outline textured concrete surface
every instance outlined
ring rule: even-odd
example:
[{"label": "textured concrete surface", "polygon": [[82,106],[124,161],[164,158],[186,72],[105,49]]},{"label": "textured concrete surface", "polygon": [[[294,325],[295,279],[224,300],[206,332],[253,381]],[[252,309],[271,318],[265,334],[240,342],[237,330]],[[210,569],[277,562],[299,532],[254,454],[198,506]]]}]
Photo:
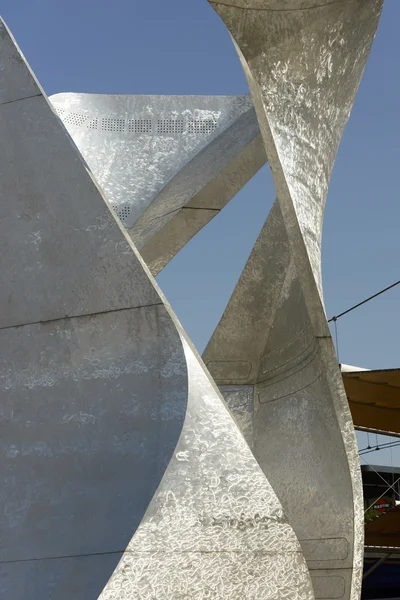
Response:
[{"label": "textured concrete surface", "polygon": [[255,113],[249,96],[173,96],[111,95],[64,93],[51,96],[51,102],[123,224],[127,229],[153,275],[157,274],[190,239],[218,213],[258,170],[267,161]]},{"label": "textured concrete surface", "polygon": [[363,516],[362,490],[357,448],[351,417],[324,311],[321,276],[321,233],[326,194],[337,148],[354,99],[376,30],[382,5],[382,0],[344,0],[339,2],[308,0],[224,0],[210,2],[222,18],[233,37],[246,73],[277,191],[277,198],[221,320],[204,354],[204,360],[232,410],[245,425],[244,432],[262,469],[273,486],[300,541],[312,576],[316,598],[356,600],[360,596],[363,550]]},{"label": "textured concrete surface", "polygon": [[34,99],[28,94],[36,84],[4,24],[0,21],[0,68],[2,93],[6,99],[0,106],[0,288],[0,424],[0,480],[0,597],[15,600],[90,600],[118,598],[165,599],[189,598],[287,600],[313,600],[311,582],[300,546],[276,496],[218,392],[134,246],[106,202],[74,143],[41,91]]},{"label": "textured concrete surface", "polygon": [[188,407],[182,435],[159,488],[143,520],[113,576],[99,600],[129,600],[138,597],[148,600],[155,598],[187,598],[192,600],[215,599],[258,599],[262,600],[314,598],[306,565],[297,540],[283,513],[281,506],[227,409],[221,401],[216,388],[190,344],[182,336],[188,368],[189,386]]},{"label": "textured concrete surface", "polygon": [[0,171],[3,200],[0,243],[1,259],[6,268],[0,269],[0,304],[8,309],[0,311],[0,327],[29,323],[153,304],[160,301],[139,262],[132,259],[132,250],[116,223],[106,203],[99,204],[99,190],[86,171],[76,150],[42,95],[1,104],[2,117],[0,121]]},{"label": "textured concrete surface", "polygon": [[[82,569],[76,556],[108,554],[108,560],[90,560],[77,598],[97,598],[139,523],[161,479],[181,432],[187,404],[187,369],[180,338],[160,296],[88,172],[75,147],[23,61],[3,23],[0,27],[1,52],[0,61],[2,100],[0,107],[0,274],[0,342],[2,361],[0,369],[1,418],[0,563],[0,597],[5,598],[67,598],[72,584],[65,585],[66,579],[80,577]],[[39,568],[39,562],[51,559],[46,568]],[[32,86],[40,94],[32,96]]]}]

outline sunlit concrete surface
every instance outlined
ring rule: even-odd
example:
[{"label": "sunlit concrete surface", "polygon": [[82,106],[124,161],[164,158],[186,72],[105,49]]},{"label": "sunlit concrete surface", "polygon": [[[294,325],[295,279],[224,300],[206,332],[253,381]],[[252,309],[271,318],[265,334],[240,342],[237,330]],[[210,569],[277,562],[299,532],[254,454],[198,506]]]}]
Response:
[{"label": "sunlit concrete surface", "polygon": [[312,576],[316,598],[355,600],[360,596],[363,558],[363,510],[361,481],[356,441],[351,417],[324,310],[321,277],[321,236],[326,193],[336,153],[370,50],[383,4],[382,0],[233,0],[210,1],[233,37],[247,77],[277,192],[277,198],[221,320],[204,354],[204,360],[234,413],[260,465],[272,484],[301,543]]},{"label": "sunlit concrete surface", "polygon": [[169,599],[212,599],[313,600],[311,582],[301,548],[277,498],[217,390],[131,241],[106,201],[76,147],[33,76],[4,24],[0,21],[0,355],[1,459],[0,466],[0,598],[18,600]]},{"label": "sunlit concrete surface", "polygon": [[71,93],[55,94],[50,99],[54,107],[123,224],[127,229],[153,275],[157,274],[196,233],[207,224],[264,164],[266,157],[255,113],[250,96],[182,96],[110,95]]}]

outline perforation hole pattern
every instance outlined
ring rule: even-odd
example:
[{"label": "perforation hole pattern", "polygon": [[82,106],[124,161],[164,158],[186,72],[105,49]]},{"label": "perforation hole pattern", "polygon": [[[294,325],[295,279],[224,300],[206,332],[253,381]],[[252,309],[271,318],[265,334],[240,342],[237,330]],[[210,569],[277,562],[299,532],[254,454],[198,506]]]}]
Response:
[{"label": "perforation hole pattern", "polygon": [[184,129],[184,121],[179,119],[159,119],[157,125],[157,133],[162,134],[179,134],[183,133]]},{"label": "perforation hole pattern", "polygon": [[114,118],[103,118],[101,121],[101,129],[104,131],[124,131],[125,127],[125,121],[124,119]]},{"label": "perforation hole pattern", "polygon": [[131,214],[131,207],[128,205],[121,206],[113,205],[114,206],[112,207],[123,224],[126,220]]},{"label": "perforation hole pattern", "polygon": [[199,119],[197,120],[190,120],[188,123],[188,133],[204,134],[213,132],[217,126],[217,121],[214,119]]},{"label": "perforation hole pattern", "polygon": [[70,113],[64,118],[64,122],[75,126],[79,126],[83,125],[88,119],[88,117],[89,116],[76,113]]},{"label": "perforation hole pattern", "polygon": [[152,123],[151,119],[135,119],[131,120],[128,120],[128,129],[129,133],[151,133],[152,131]]},{"label": "perforation hole pattern", "polygon": [[[56,112],[65,124],[72,125],[76,127],[85,126],[87,129],[98,130],[100,120],[100,127],[102,131],[117,132],[126,132],[132,134],[153,134],[153,126],[152,119],[147,118],[129,119],[105,117],[101,119],[95,118],[91,118],[87,115],[76,113],[67,113],[65,110],[56,108]],[[157,122],[157,134],[162,135],[175,135],[184,134],[186,130],[190,134],[210,134],[218,127],[218,120],[214,118],[209,119],[194,119],[187,121],[183,119],[159,119]]]}]

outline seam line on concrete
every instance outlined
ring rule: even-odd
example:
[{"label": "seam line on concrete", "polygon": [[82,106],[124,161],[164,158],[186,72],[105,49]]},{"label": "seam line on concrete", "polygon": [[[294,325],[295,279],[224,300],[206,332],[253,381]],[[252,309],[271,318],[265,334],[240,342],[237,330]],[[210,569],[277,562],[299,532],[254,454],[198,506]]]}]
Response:
[{"label": "seam line on concrete", "polygon": [[[162,213],[164,214],[154,216],[149,218],[149,223],[152,223],[163,217],[179,212],[182,208],[183,207],[179,207],[176,209],[174,209],[166,213]],[[135,227],[136,223],[140,222],[139,221],[139,220],[132,226],[132,230]]]},{"label": "seam line on concrete", "polygon": [[254,8],[247,6],[240,6],[232,4],[213,0],[209,0],[212,5],[219,5],[226,6],[230,8],[235,8],[248,11],[276,12],[299,12],[318,9],[319,8],[323,8],[342,3],[344,0],[334,0],[330,3],[321,5],[296,9],[291,8],[287,9],[272,9],[258,8]]},{"label": "seam line on concrete", "polygon": [[22,101],[24,100],[33,98],[38,97],[43,95],[42,93],[38,93],[38,94],[33,95],[20,98],[0,103],[0,107],[1,106],[9,104],[16,102]]},{"label": "seam line on concrete", "polygon": [[[31,558],[0,561],[0,565],[7,564],[16,564],[21,563],[54,560],[59,560],[79,558],[114,555],[133,554],[157,554],[155,553],[172,554],[176,552],[172,551],[161,550],[143,551],[137,551],[137,552],[127,549],[123,550],[104,552],[70,555],[64,555],[51,557]],[[217,554],[236,553],[240,554],[244,553],[244,550],[222,550],[212,551],[200,550],[190,551],[192,550],[185,551],[179,550],[178,554]],[[253,550],[253,553],[260,553],[267,555],[271,555],[282,554],[282,551],[265,551]],[[287,551],[287,554],[297,554],[301,553],[301,549],[291,550]]]},{"label": "seam line on concrete", "polygon": [[52,319],[24,323],[2,327],[0,327],[0,332],[5,330],[14,329],[22,327],[43,324],[51,323],[60,321],[76,319],[101,315],[120,312],[133,310],[137,309],[163,305],[161,301],[160,302],[129,307],[125,307],[117,309],[108,310],[100,311],[93,313],[85,313],[77,315],[65,315],[65,316]]},{"label": "seam line on concrete", "polygon": [[184,205],[183,210],[203,210],[207,211],[220,212],[221,209],[216,208],[200,207],[185,206]]},{"label": "seam line on concrete", "polygon": [[[182,210],[190,209],[195,210],[210,210],[218,212],[222,209],[210,208],[206,208],[202,207],[202,208],[193,207],[185,206],[181,206],[181,207],[151,218],[148,223],[152,223],[172,214],[180,212]],[[134,225],[131,229],[132,229],[136,226]]]}]

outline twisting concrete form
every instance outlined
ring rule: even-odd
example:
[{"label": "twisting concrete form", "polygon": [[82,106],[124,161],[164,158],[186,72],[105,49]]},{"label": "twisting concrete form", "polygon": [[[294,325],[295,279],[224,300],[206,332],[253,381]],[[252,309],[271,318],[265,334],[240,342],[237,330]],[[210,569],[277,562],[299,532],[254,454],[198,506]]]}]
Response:
[{"label": "twisting concrete form", "polygon": [[224,394],[232,410],[236,413],[256,457],[273,486],[300,541],[312,575],[316,598],[356,600],[360,595],[363,551],[362,491],[356,442],[349,410],[323,306],[321,275],[321,232],[326,194],[337,148],[354,99],[376,30],[383,0],[210,0],[234,39],[246,73],[277,191],[277,199],[218,327],[205,352],[204,358],[216,382],[225,387]]},{"label": "twisting concrete form", "polygon": [[0,345],[2,359],[0,373],[1,460],[0,465],[0,598],[16,600],[83,600],[184,599],[314,600],[311,582],[298,540],[284,515],[280,504],[213,383],[137,252],[110,209],[62,123],[55,115],[4,24],[0,20]]},{"label": "twisting concrete form", "polygon": [[157,274],[187,242],[221,210],[266,161],[265,152],[250,96],[230,97],[111,95],[65,93],[53,95],[50,99],[54,107],[110,202],[128,231],[153,275]]}]

